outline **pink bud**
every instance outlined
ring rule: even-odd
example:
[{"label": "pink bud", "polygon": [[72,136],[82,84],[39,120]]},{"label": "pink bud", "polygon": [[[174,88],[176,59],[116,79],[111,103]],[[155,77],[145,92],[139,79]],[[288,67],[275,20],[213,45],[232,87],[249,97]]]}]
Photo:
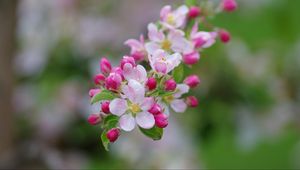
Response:
[{"label": "pink bud", "polygon": [[101,108],[102,112],[106,113],[104,114],[109,114],[110,113],[109,106],[110,102],[108,101],[104,101],[103,103],[102,101]]},{"label": "pink bud", "polygon": [[188,106],[193,107],[197,107],[198,105],[198,99],[194,96],[190,96],[186,98],[186,102]]},{"label": "pink bud", "polygon": [[145,56],[146,56],[146,52],[142,51],[136,51],[132,53],[131,56],[132,57],[137,61],[141,61],[144,60]]},{"label": "pink bud", "polygon": [[224,11],[231,12],[235,10],[236,10],[236,9],[238,6],[235,0],[222,0],[221,4]]},{"label": "pink bud", "polygon": [[187,54],[183,55],[183,61],[185,64],[192,65],[198,62],[200,58],[200,56],[199,52],[195,51],[194,52]]},{"label": "pink bud", "polygon": [[219,31],[219,35],[220,39],[223,43],[228,43],[230,41],[231,37],[230,33],[227,31],[223,29]]},{"label": "pink bud", "polygon": [[161,113],[162,109],[159,104],[156,103],[147,111],[154,115],[156,115],[160,113]]},{"label": "pink bud", "polygon": [[94,79],[94,83],[97,85],[103,85],[105,82],[106,77],[102,74],[99,74],[95,76]]},{"label": "pink bud", "polygon": [[120,130],[118,128],[114,128],[110,130],[109,130],[106,135],[106,136],[109,140],[111,142],[115,142],[118,138],[120,135]]},{"label": "pink bud", "polygon": [[201,12],[200,8],[195,6],[192,6],[189,10],[188,16],[190,17],[188,18],[195,18],[199,16]]},{"label": "pink bud", "polygon": [[89,92],[89,96],[92,97],[97,94],[101,92],[101,89],[90,89]]},{"label": "pink bud", "polygon": [[165,84],[165,90],[168,91],[174,91],[176,89],[177,85],[174,79],[170,79],[166,81]]},{"label": "pink bud", "polygon": [[158,113],[160,114],[154,116],[155,120],[155,125],[160,128],[164,128],[168,126],[168,118],[165,114],[161,113]]},{"label": "pink bud", "polygon": [[121,61],[121,62],[120,66],[122,70],[123,69],[124,65],[128,63],[132,65],[133,67],[136,66],[135,59],[132,57],[126,56],[125,55]]},{"label": "pink bud", "polygon": [[123,70],[119,67],[114,67],[111,72],[114,73],[116,73],[120,75],[122,79],[122,81],[125,79],[123,75]]},{"label": "pink bud", "polygon": [[110,62],[107,58],[103,57],[100,61],[100,68],[101,72],[105,75],[108,75],[111,71],[112,67]]},{"label": "pink bud", "polygon": [[191,75],[187,77],[184,81],[185,84],[192,88],[196,87],[200,82],[200,80],[198,76],[196,75]]},{"label": "pink bud", "polygon": [[118,90],[120,86],[122,81],[122,77],[119,74],[115,73],[110,73],[110,74],[106,79],[105,84],[107,89],[110,90],[114,91]]},{"label": "pink bud", "polygon": [[94,125],[96,125],[100,123],[102,119],[100,115],[101,114],[91,114],[88,118],[88,120],[89,124]]},{"label": "pink bud", "polygon": [[157,84],[157,82],[155,78],[151,77],[147,80],[147,81],[146,85],[150,91],[156,88]]}]

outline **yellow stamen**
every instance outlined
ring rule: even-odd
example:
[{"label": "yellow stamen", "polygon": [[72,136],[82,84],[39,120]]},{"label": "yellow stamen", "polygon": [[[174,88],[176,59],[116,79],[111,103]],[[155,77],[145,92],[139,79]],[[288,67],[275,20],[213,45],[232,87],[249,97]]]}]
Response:
[{"label": "yellow stamen", "polygon": [[139,105],[135,104],[131,104],[129,107],[129,108],[131,111],[131,112],[135,114],[136,113],[141,112],[141,107],[140,109]]},{"label": "yellow stamen", "polygon": [[171,96],[164,96],[163,99],[166,103],[171,103],[174,99],[173,95],[169,95]]},{"label": "yellow stamen", "polygon": [[169,14],[166,19],[167,23],[172,25],[175,24],[175,19],[173,15]]},{"label": "yellow stamen", "polygon": [[161,42],[161,48],[167,51],[169,51],[171,49],[171,45],[172,45],[170,41],[166,39],[165,40]]}]

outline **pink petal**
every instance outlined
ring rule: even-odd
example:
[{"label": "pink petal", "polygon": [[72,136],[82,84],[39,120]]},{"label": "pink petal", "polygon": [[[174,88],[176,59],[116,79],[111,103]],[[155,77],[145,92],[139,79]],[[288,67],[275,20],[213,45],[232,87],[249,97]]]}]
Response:
[{"label": "pink petal", "polygon": [[161,9],[160,14],[161,20],[165,20],[167,16],[171,11],[171,7],[172,6],[169,5],[165,6]]},{"label": "pink petal", "polygon": [[144,100],[145,94],[145,88],[142,84],[135,80],[131,79],[130,81],[129,79],[128,87],[130,87],[132,89],[133,93],[133,99],[132,97],[131,102],[135,103],[139,103],[139,102]]},{"label": "pink petal", "polygon": [[172,101],[171,104],[170,104],[173,110],[178,113],[181,113],[185,111],[187,107],[187,105],[184,101],[183,99],[176,99]]},{"label": "pink petal", "polygon": [[148,97],[144,98],[144,102],[143,100],[140,106],[143,111],[148,111],[152,107],[154,103],[154,99],[151,97]]},{"label": "pink petal", "polygon": [[119,116],[123,115],[125,113],[127,109],[127,104],[126,100],[118,98],[115,99],[110,102],[109,109],[112,114]]},{"label": "pink petal", "polygon": [[137,114],[136,119],[136,123],[141,127],[145,129],[149,129],[153,127],[155,123],[155,120],[153,115],[148,112],[141,112]]},{"label": "pink petal", "polygon": [[143,44],[142,44],[137,40],[134,39],[130,39],[128,40],[123,44],[127,45],[133,49],[131,50],[135,50],[142,49],[143,48]]},{"label": "pink petal", "polygon": [[156,42],[160,42],[164,40],[165,38],[165,37],[162,31],[159,31],[156,25],[152,23],[151,22],[148,26],[148,36],[150,40]]},{"label": "pink petal", "polygon": [[147,77],[147,72],[145,68],[141,65],[137,65],[136,69],[135,67],[136,73],[136,80],[140,82],[142,82],[146,81]]},{"label": "pink petal", "polygon": [[184,84],[177,84],[176,92],[177,91],[174,95],[173,93],[174,98],[178,98],[182,96],[183,94],[188,93],[188,92],[190,88],[188,85]]},{"label": "pink petal", "polygon": [[166,74],[167,72],[167,68],[168,70],[167,65],[167,64],[163,62],[157,62],[155,63],[154,64],[154,70],[160,73]]},{"label": "pink petal", "polygon": [[133,130],[135,127],[135,123],[136,125],[134,117],[130,114],[126,114],[122,116],[119,121],[119,125],[122,130],[123,128],[123,130],[128,132]]}]

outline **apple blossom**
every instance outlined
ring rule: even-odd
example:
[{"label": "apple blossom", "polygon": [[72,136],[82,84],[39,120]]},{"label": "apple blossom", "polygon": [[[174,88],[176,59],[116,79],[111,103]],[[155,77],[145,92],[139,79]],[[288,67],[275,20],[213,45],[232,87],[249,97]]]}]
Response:
[{"label": "apple blossom", "polygon": [[168,5],[162,8],[160,13],[161,23],[163,26],[169,29],[172,29],[182,27],[185,25],[187,17],[187,15],[189,11],[188,7],[185,5],[180,6],[180,7],[173,11],[172,10],[171,6]]},{"label": "apple blossom", "polygon": [[146,48],[145,50],[144,38],[142,34],[140,37],[140,40],[130,39],[124,42],[126,43],[123,43],[131,48],[131,50],[130,55],[137,61],[141,61],[145,59],[147,55]]}]

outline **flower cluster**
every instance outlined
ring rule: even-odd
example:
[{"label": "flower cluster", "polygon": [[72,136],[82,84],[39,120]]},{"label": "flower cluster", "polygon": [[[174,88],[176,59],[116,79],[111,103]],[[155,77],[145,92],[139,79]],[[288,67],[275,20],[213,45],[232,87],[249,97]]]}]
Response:
[{"label": "flower cluster", "polygon": [[[99,113],[91,114],[88,119],[88,122],[93,125],[101,123],[103,130],[101,138],[106,149],[108,148],[108,144],[117,140],[122,131],[129,132],[138,127],[143,134],[155,140],[161,139],[163,132],[163,128],[168,127],[168,119],[171,112],[183,113],[189,107],[198,107],[198,101],[196,97],[187,95],[190,89],[197,87],[201,81],[195,73],[184,78],[184,70],[189,68],[199,61],[201,51],[212,46],[216,41],[218,36],[223,43],[230,41],[230,34],[223,29],[214,28],[209,31],[199,31],[199,25],[207,25],[205,18],[208,14],[207,6],[204,4],[196,6],[191,6],[183,5],[173,10],[170,5],[163,7],[160,13],[160,21],[148,24],[148,34],[146,40],[142,34],[138,40],[132,38],[123,43],[131,48],[130,54],[123,57],[118,65],[113,67],[111,63],[107,58],[103,57],[100,62],[100,73],[93,78],[97,88],[89,90],[89,94],[91,98],[92,104],[100,102],[101,106]],[[238,6],[234,0],[222,0],[219,6],[225,11],[232,11]],[[145,67],[139,63],[144,63]]]}]

